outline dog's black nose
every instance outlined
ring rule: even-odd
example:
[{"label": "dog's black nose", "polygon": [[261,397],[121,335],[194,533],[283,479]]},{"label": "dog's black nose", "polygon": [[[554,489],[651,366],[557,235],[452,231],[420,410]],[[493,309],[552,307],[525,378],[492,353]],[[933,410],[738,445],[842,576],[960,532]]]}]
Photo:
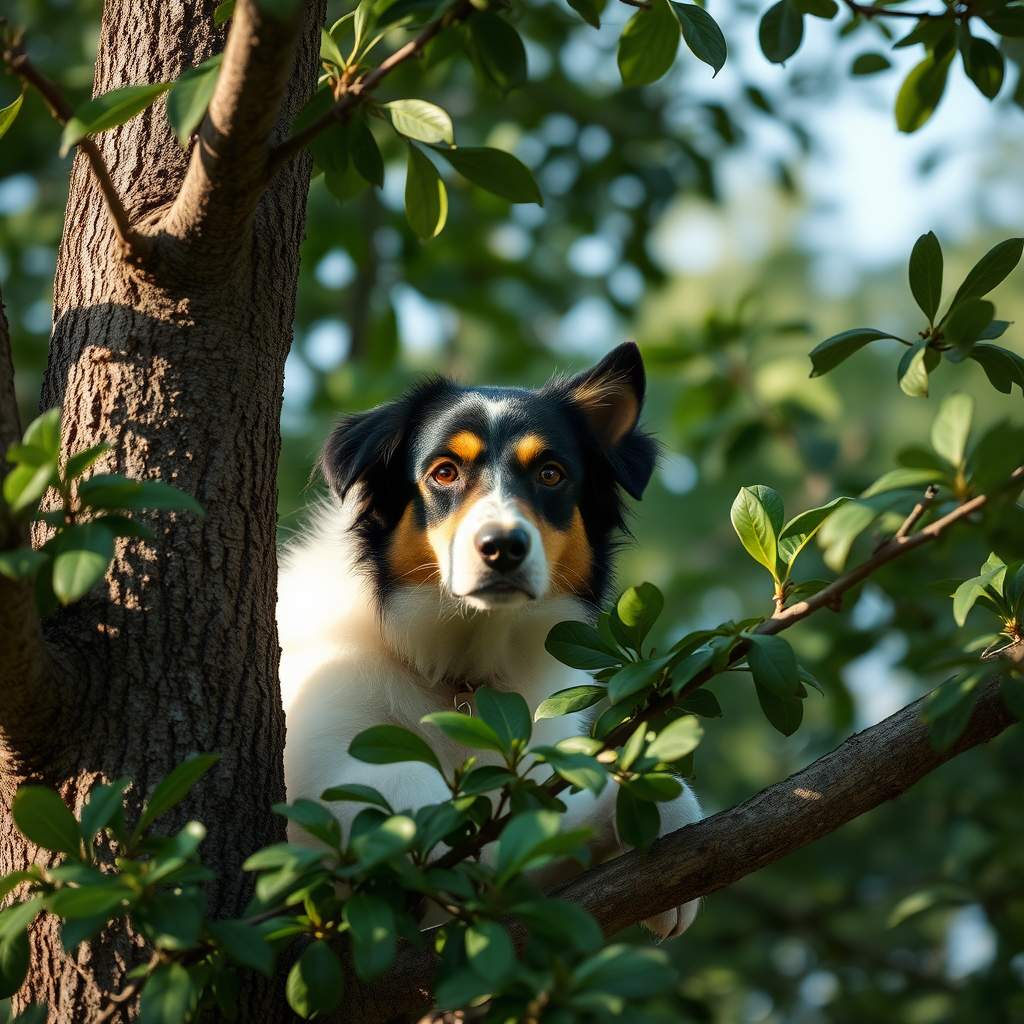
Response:
[{"label": "dog's black nose", "polygon": [[520,566],[529,552],[530,542],[528,534],[522,529],[508,529],[485,525],[477,534],[475,539],[476,547],[483,561],[496,571],[503,573],[508,572]]}]

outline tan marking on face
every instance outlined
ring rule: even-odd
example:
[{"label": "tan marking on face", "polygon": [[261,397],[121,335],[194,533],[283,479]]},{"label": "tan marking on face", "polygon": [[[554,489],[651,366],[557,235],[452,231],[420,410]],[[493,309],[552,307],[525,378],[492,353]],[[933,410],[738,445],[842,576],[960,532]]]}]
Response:
[{"label": "tan marking on face", "polygon": [[402,519],[392,535],[388,552],[388,565],[394,579],[400,585],[412,586],[425,584],[437,581],[439,568],[436,556],[426,534],[416,526],[414,518],[414,509],[411,503],[403,515]]},{"label": "tan marking on face", "polygon": [[514,452],[518,461],[523,468],[529,467],[536,458],[548,447],[542,438],[534,434],[528,434],[515,443]]},{"label": "tan marking on face", "polygon": [[559,593],[586,594],[589,590],[592,580],[592,551],[579,510],[575,508],[569,530],[560,531],[553,528],[525,504],[517,503],[521,511],[536,527],[541,536],[547,562],[552,589]]},{"label": "tan marking on face", "polygon": [[484,442],[479,436],[469,431],[461,431],[450,439],[448,446],[453,455],[457,457],[465,463],[471,462],[479,456],[484,447]]}]

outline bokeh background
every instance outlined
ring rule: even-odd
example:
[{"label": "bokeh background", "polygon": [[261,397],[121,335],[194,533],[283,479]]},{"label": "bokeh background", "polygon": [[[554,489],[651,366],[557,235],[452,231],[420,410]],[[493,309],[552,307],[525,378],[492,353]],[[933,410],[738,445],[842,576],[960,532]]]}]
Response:
[{"label": "bokeh background", "polygon": [[[903,447],[924,444],[940,397],[957,387],[978,396],[978,426],[1024,415],[1022,396],[996,394],[973,361],[936,370],[930,399],[912,400],[896,387],[897,343],[879,341],[824,378],[809,379],[809,349],[834,332],[870,324],[910,338],[925,326],[910,296],[905,265],[916,236],[934,229],[945,248],[947,296],[992,243],[1024,232],[1024,115],[1017,63],[994,103],[982,98],[956,66],[938,114],[915,136],[898,135],[892,112],[896,89],[917,55],[891,48],[877,23],[841,37],[837,24],[810,19],[803,47],[784,68],[767,64],[757,48],[758,7],[731,0],[708,0],[729,41],[730,59],[718,77],[685,52],[667,78],[641,90],[620,89],[614,47],[631,8],[610,4],[600,32],[587,26],[563,3],[529,0],[512,13],[528,49],[529,83],[505,98],[489,90],[442,46],[390,78],[381,98],[417,97],[443,104],[455,121],[457,141],[509,148],[535,171],[545,205],[510,205],[451,177],[449,222],[440,237],[423,246],[407,227],[403,212],[404,154],[395,137],[376,125],[387,165],[385,188],[339,206],[319,178],[312,182],[293,351],[288,360],[282,419],[279,534],[284,541],[300,527],[315,456],[336,415],[392,398],[424,372],[446,372],[463,381],[539,385],[555,370],[583,368],[627,336],[639,340],[650,374],[646,422],[666,446],[664,460],[632,522],[636,541],[622,557],[621,586],[650,579],[667,593],[663,643],[691,629],[770,611],[771,581],[742,550],[727,515],[738,486],[763,482],[782,492],[788,515],[862,488],[890,467]],[[679,992],[651,1009],[666,1020],[745,1024],[1024,1022],[1024,755],[1018,728],[948,764],[900,799],[709,899],[693,929],[668,947],[680,970]],[[779,780],[921,694],[945,677],[928,666],[940,652],[994,627],[981,609],[958,631],[949,600],[927,590],[928,581],[975,575],[993,542],[1009,557],[1024,557],[1024,534],[1012,518],[965,544],[932,546],[891,567],[851,595],[842,614],[822,613],[787,634],[827,695],[810,694],[802,729],[785,739],[766,725],[746,675],[725,676],[716,684],[725,717],[710,721],[696,760],[696,789],[711,813]],[[36,412],[50,326],[52,288],[71,161],[57,158],[58,129],[36,96],[28,95],[21,117],[0,145],[0,280],[12,330],[23,422]],[[5,15],[27,29],[27,51],[78,104],[90,96],[100,11],[98,0],[7,0]],[[993,295],[1001,319],[1024,320],[1024,271],[1019,270]],[[850,77],[850,63],[863,52],[888,52],[894,69],[872,77]],[[812,551],[801,558],[801,577],[832,576]],[[18,95],[15,81],[0,77],[0,108]],[[1021,327],[1012,327],[1001,343],[1024,352]]]}]

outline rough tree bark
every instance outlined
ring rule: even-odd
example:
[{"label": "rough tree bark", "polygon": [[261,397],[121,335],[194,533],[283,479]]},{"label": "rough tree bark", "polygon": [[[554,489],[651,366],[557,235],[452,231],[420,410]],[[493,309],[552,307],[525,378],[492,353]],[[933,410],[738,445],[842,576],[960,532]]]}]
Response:
[{"label": "rough tree bark", "polygon": [[[55,288],[54,329],[40,408],[63,407],[66,452],[105,440],[117,446],[97,470],[172,482],[201,501],[207,516],[159,514],[148,517],[159,538],[151,544],[122,541],[104,585],[44,626],[60,683],[60,699],[35,742],[20,741],[18,715],[6,715],[1,803],[7,809],[17,786],[29,780],[55,786],[76,810],[96,783],[127,775],[135,781],[129,797],[137,804],[166,772],[192,752],[220,751],[224,758],[177,811],[172,826],[197,818],[210,828],[202,854],[220,878],[207,895],[215,916],[239,915],[251,895],[239,867],[250,851],[285,837],[269,803],[283,797],[283,718],[277,680],[275,521],[283,365],[289,347],[310,166],[303,156],[282,167],[254,210],[236,206],[227,229],[203,219],[209,197],[194,187],[170,228],[163,214],[179,194],[189,163],[158,104],[123,127],[96,139],[133,223],[155,224],[152,237],[163,258],[136,266],[123,257],[96,181],[81,155],[75,163]],[[144,4],[107,0],[93,88],[96,95],[130,83],[167,81],[223,48],[224,32],[212,25],[216,0],[170,0]],[[33,937],[33,969],[18,1002],[48,1002],[51,1023],[74,1024],[90,1020],[140,956],[141,939],[115,929],[71,958],[62,953],[57,928],[37,925]],[[279,142],[315,83],[323,1],[308,4],[282,109],[269,142]],[[250,977],[240,999],[241,1020],[290,1019],[280,986]],[[35,856],[4,812],[0,825],[0,871],[19,870]],[[239,3],[246,29],[273,47],[290,30],[279,23],[260,24],[248,5]],[[206,122],[202,134],[199,176],[208,170],[218,135]],[[217,91],[222,110],[232,99],[227,86]],[[202,258],[176,259],[186,244]],[[283,82],[290,68],[287,58],[277,76]],[[233,181],[245,170],[228,168]]]}]

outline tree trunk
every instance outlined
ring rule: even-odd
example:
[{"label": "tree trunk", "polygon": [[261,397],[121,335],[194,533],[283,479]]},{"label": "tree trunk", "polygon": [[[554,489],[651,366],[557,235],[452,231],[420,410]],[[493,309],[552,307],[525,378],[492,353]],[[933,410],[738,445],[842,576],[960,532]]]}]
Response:
[{"label": "tree trunk", "polygon": [[[310,165],[305,156],[284,167],[261,199],[246,246],[194,274],[185,269],[140,271],[122,260],[101,193],[82,156],[75,163],[55,288],[54,327],[41,407],[62,406],[65,452],[106,440],[117,445],[96,470],[168,481],[199,499],[207,515],[149,513],[156,541],[121,541],[105,583],[45,625],[54,660],[69,682],[46,746],[21,744],[7,732],[3,781],[4,807],[26,779],[56,787],[77,811],[94,784],[126,776],[134,780],[128,798],[136,807],[168,771],[192,752],[220,752],[224,757],[169,819],[168,831],[194,818],[209,828],[202,859],[219,877],[207,890],[210,917],[241,915],[252,893],[239,865],[254,849],[284,839],[283,824],[268,808],[283,796],[283,719],[277,677],[275,526],[283,365],[290,343]],[[94,82],[95,94],[132,83],[166,81],[223,48],[224,33],[212,25],[216,0],[107,0]],[[34,928],[32,971],[18,998],[19,1005],[46,1000],[53,1024],[89,1021],[142,955],[142,940],[119,924],[69,957],[62,952],[57,927],[39,920]],[[161,101],[125,126],[96,137],[133,222],[152,217],[175,199],[189,161],[170,131]],[[315,84],[322,0],[308,9],[278,130],[280,139]],[[290,1020],[279,985],[251,976],[241,986],[240,1021]],[[23,868],[38,852],[20,837],[6,813],[0,824],[0,870]]]}]

